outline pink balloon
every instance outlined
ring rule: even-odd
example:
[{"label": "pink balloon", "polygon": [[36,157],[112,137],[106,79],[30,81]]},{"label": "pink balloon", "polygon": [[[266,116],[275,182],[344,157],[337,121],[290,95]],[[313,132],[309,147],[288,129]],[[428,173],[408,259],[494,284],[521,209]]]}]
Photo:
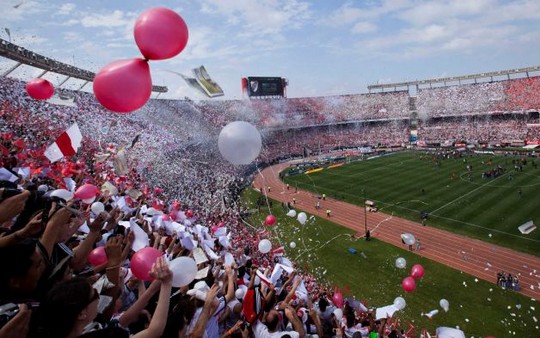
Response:
[{"label": "pink balloon", "polygon": [[94,197],[98,194],[99,190],[97,187],[91,184],[84,184],[77,189],[74,194],[74,197],[78,198],[82,200],[88,200]]},{"label": "pink balloon", "polygon": [[411,277],[418,279],[422,278],[425,272],[424,268],[419,264],[416,264],[412,266],[411,271]]},{"label": "pink balloon", "polygon": [[268,215],[265,220],[265,223],[269,226],[271,226],[275,224],[276,220],[275,216],[271,215]]},{"label": "pink balloon", "polygon": [[151,60],[161,60],[171,58],[177,55],[184,49],[187,44],[188,38],[188,28],[182,17],[175,12],[167,8],[161,7],[157,7],[145,11],[140,15],[136,21],[134,29],[134,35],[136,43],[145,58]]},{"label": "pink balloon", "polygon": [[33,98],[37,100],[45,100],[50,98],[54,93],[54,88],[52,84],[47,80],[38,78],[32,80],[26,84],[26,90],[29,95]]},{"label": "pink balloon", "polygon": [[336,306],[340,308],[343,306],[343,296],[341,292],[338,292],[336,291],[333,296],[333,301]]},{"label": "pink balloon", "polygon": [[134,276],[141,280],[150,281],[152,278],[149,273],[153,264],[155,263],[157,259],[163,255],[163,253],[157,249],[149,247],[145,247],[134,254],[132,258],[130,263],[130,267]]},{"label": "pink balloon", "polygon": [[218,230],[218,227],[215,225],[214,224],[211,228],[211,232],[214,233]]},{"label": "pink balloon", "polygon": [[404,278],[402,282],[402,287],[404,291],[409,293],[414,291],[416,287],[416,283],[414,279],[414,278],[409,276],[409,277]]},{"label": "pink balloon", "polygon": [[88,262],[93,266],[98,266],[103,264],[107,262],[108,260],[105,250],[105,247],[101,246],[94,249],[89,253],[88,258]]},{"label": "pink balloon", "polygon": [[185,214],[187,218],[192,218],[193,216],[193,212],[190,208],[189,210],[187,210]]},{"label": "pink balloon", "polygon": [[97,100],[106,108],[112,111],[120,113],[125,113],[134,111],[142,107],[149,100],[152,90],[152,81],[148,64],[144,59],[135,58],[115,61],[105,66],[96,74],[93,84],[93,89]]}]

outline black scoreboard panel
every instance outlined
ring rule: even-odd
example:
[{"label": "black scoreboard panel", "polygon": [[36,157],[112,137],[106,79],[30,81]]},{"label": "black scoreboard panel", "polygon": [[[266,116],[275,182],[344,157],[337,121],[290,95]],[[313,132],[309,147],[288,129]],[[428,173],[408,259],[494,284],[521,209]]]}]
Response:
[{"label": "black scoreboard panel", "polygon": [[247,77],[247,92],[249,97],[254,97],[277,96],[284,96],[284,85],[282,77]]}]

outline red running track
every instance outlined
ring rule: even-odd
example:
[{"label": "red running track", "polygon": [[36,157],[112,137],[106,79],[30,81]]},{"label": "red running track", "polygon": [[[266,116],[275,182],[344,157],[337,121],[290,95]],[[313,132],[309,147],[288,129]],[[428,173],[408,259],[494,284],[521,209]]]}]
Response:
[{"label": "red running track", "polygon": [[[402,243],[400,235],[404,233],[411,233],[421,240],[421,249],[415,253],[487,281],[496,284],[496,272],[504,271],[513,275],[518,274],[521,286],[521,293],[535,299],[540,299],[540,258],[503,247],[434,228],[379,212],[374,213],[368,212],[367,223],[371,235],[383,241],[404,249],[409,249]],[[329,198],[324,201],[320,200],[320,209],[315,208],[317,197],[311,192],[299,190],[295,192],[295,188],[286,189],[286,185],[279,179],[279,172],[288,167],[289,163],[283,163],[264,169],[255,179],[253,185],[258,191],[262,188],[267,189],[267,196],[281,202],[292,202],[295,198],[295,208],[320,217],[326,217],[326,208],[331,210],[330,220],[355,231],[361,236],[365,234],[364,219],[365,208]]]}]

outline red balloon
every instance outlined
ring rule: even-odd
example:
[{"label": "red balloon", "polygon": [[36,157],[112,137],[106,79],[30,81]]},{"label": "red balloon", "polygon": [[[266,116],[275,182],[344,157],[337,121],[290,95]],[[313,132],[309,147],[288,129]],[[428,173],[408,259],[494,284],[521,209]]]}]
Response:
[{"label": "red balloon", "polygon": [[103,264],[107,262],[108,260],[105,250],[105,247],[101,246],[94,249],[89,253],[88,258],[88,262],[93,266],[98,266]]},{"label": "red balloon", "polygon": [[120,113],[126,113],[134,111],[142,107],[149,100],[152,90],[152,81],[148,64],[144,59],[135,58],[115,61],[105,66],[96,74],[93,84],[93,89],[97,100],[106,108],[112,111]]},{"label": "red balloon", "polygon": [[415,278],[416,279],[422,278],[425,272],[424,268],[419,264],[416,264],[412,266],[411,271],[411,277]]},{"label": "red balloon", "polygon": [[336,306],[340,308],[343,306],[343,296],[341,292],[338,292],[336,291],[333,296],[333,301]]},{"label": "red balloon", "polygon": [[402,287],[404,291],[409,293],[414,291],[416,287],[416,283],[414,278],[409,276],[409,277],[404,278],[402,282]]},{"label": "red balloon", "polygon": [[193,217],[193,211],[190,209],[186,211],[186,217],[189,218]]},{"label": "red balloon", "polygon": [[276,220],[275,216],[271,215],[268,215],[265,220],[265,223],[269,226],[271,226],[275,224]]},{"label": "red balloon", "polygon": [[94,197],[98,194],[99,190],[96,186],[87,183],[81,186],[75,191],[74,196],[75,197],[84,200],[90,199]]},{"label": "red balloon", "polygon": [[188,38],[188,28],[182,17],[175,12],[167,8],[161,7],[157,7],[145,11],[140,15],[136,21],[134,29],[134,35],[136,43],[145,58],[151,60],[161,60],[171,58],[177,55],[184,49],[187,44]]},{"label": "red balloon", "polygon": [[153,264],[155,263],[157,259],[163,255],[163,253],[157,249],[149,247],[145,247],[134,254],[130,262],[130,267],[134,276],[141,280],[148,281],[152,279],[152,278],[149,274]]},{"label": "red balloon", "polygon": [[37,100],[45,100],[50,98],[54,93],[54,88],[52,84],[47,80],[38,78],[32,80],[26,84],[26,90],[29,95],[33,98]]}]

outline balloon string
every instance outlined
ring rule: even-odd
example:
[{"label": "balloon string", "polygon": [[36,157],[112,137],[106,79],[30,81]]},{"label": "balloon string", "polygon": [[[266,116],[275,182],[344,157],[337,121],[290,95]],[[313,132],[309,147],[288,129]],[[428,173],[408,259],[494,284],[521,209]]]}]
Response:
[{"label": "balloon string", "polygon": [[265,187],[266,187],[266,180],[264,176],[261,172],[259,167],[257,163],[256,166],[256,167],[259,174],[262,177],[263,181],[263,186],[261,189],[265,198],[269,214],[273,214],[272,213],[270,206],[269,201]]}]

